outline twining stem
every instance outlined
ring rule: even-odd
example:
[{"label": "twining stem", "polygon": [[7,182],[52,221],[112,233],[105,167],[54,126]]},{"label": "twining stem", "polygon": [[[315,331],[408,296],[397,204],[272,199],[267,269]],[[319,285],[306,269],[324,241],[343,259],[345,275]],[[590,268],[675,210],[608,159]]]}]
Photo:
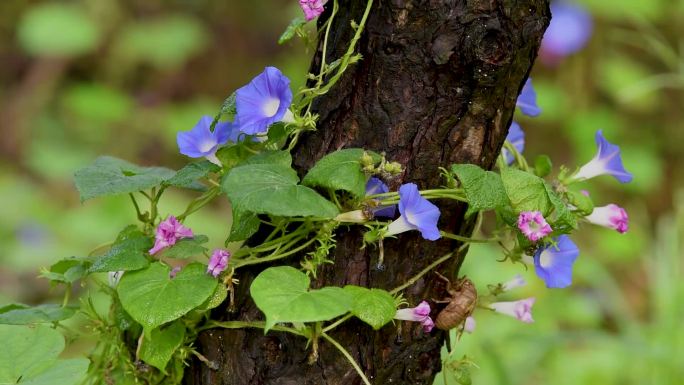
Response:
[{"label": "twining stem", "polygon": [[270,256],[253,259],[243,260],[236,262],[234,267],[237,268],[244,266],[273,261],[276,260],[281,259],[296,253],[304,249],[318,240],[316,238],[312,238],[298,247],[283,253],[275,254],[270,255]]},{"label": "twining stem", "polygon": [[[198,332],[209,329],[218,328],[232,329],[249,328],[254,328],[265,329],[265,322],[259,321],[211,321],[206,324],[198,329]],[[305,336],[303,333],[296,329],[279,325],[275,325],[269,329],[271,330],[285,332],[301,336]]]},{"label": "twining stem", "polygon": [[141,212],[141,211],[133,193],[129,193],[129,195],[131,199],[133,204],[136,211],[138,220],[139,220],[144,223],[146,222],[147,218],[145,218]]},{"label": "twining stem", "polygon": [[67,283],[64,296],[62,304],[62,307],[66,307],[67,306],[70,299],[70,295],[72,290],[72,285]]},{"label": "twining stem", "polygon": [[329,342],[339,350],[350,363],[359,375],[363,381],[367,385],[371,385],[370,381],[369,381],[362,370],[358,365],[354,359],[347,350],[343,347],[334,339],[328,335],[324,332],[320,335]]},{"label": "twining stem", "polygon": [[419,273],[412,277],[403,284],[391,290],[389,294],[395,294],[401,291],[414,284],[419,279],[426,274],[442,263],[446,261],[457,254],[453,252],[449,252],[451,253],[446,254],[432,263],[422,270]]},{"label": "twining stem", "polygon": [[198,197],[189,203],[189,204],[185,211],[180,215],[176,218],[180,221],[183,221],[186,217],[202,208],[212,201],[214,198],[220,194],[220,186],[214,186]]},{"label": "twining stem", "polygon": [[340,325],[345,322],[353,316],[353,314],[349,313],[348,314],[340,318],[335,322],[322,329],[322,333],[326,333],[332,330]]},{"label": "twining stem", "polygon": [[483,239],[470,238],[442,231],[440,233],[443,237],[456,240],[459,241],[469,243],[481,243],[498,242],[500,239],[496,237],[495,238]]}]

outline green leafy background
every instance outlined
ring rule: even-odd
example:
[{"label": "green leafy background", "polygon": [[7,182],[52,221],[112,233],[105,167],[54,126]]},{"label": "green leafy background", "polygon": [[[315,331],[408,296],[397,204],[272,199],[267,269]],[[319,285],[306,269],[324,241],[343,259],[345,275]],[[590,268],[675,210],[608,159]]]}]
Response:
[{"label": "green leafy background", "polygon": [[[0,200],[0,304],[60,303],[62,291],[53,289],[35,272],[73,255],[80,256],[114,237],[136,218],[126,195],[80,202],[71,177],[76,169],[93,163],[98,155],[107,154],[144,166],[162,166],[178,171],[186,160],[176,152],[175,132],[190,129],[202,114],[214,114],[225,97],[268,65],[275,65],[292,79],[293,90],[302,85],[310,54],[299,40],[279,46],[276,41],[299,10],[295,0],[133,2],[121,0],[26,1],[0,0],[0,117]],[[584,226],[574,238],[582,250],[575,274],[575,284],[568,290],[545,290],[531,271],[522,272],[533,285],[510,294],[510,298],[537,295],[532,326],[478,312],[478,331],[459,340],[454,358],[467,354],[480,366],[473,370],[475,384],[678,384],[684,376],[680,358],[684,343],[681,321],[684,317],[683,240],[683,153],[684,55],[680,47],[684,33],[684,2],[663,0],[577,0],[592,11],[595,23],[590,45],[552,69],[537,63],[531,73],[543,112],[537,119],[515,116],[527,134],[526,153],[533,159],[542,152],[551,155],[554,164],[580,165],[594,155],[593,133],[601,127],[609,140],[622,145],[626,167],[636,175],[632,184],[620,185],[610,178],[599,178],[588,188],[597,205],[618,201],[630,213],[630,233],[625,236],[603,229]],[[500,253],[478,245],[462,267],[484,291],[484,284],[507,279],[519,269],[495,262]],[[224,201],[187,219],[195,233],[209,236],[208,249],[222,246],[230,228],[231,207]],[[198,193],[170,188],[160,203],[161,214],[180,213]],[[64,354],[71,358],[91,349],[86,343],[70,345]],[[92,292],[97,307],[106,315],[107,303],[94,289],[77,287]],[[75,316],[68,325],[79,328],[82,320]]]}]

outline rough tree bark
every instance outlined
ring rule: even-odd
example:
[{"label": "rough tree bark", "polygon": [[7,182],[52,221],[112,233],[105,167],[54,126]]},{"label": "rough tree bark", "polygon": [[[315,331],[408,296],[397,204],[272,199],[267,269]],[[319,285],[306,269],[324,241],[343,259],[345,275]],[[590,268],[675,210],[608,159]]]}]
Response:
[{"label": "rough tree bark", "polygon": [[[405,173],[390,183],[390,189],[410,180],[423,188],[440,185],[438,166],[447,166],[453,163],[474,163],[486,168],[492,167],[507,133],[518,94],[531,68],[544,31],[550,19],[549,0],[376,0],[358,48],[364,59],[349,69],[334,90],[315,101],[315,111],[320,114],[319,131],[304,137],[296,149],[295,164],[301,170],[306,170],[325,154],[343,147],[360,147],[386,152],[388,159],[401,162],[406,168]],[[309,353],[302,338],[278,332],[264,333],[260,330],[217,330],[204,331],[197,342],[198,350],[221,367],[213,371],[196,360],[188,372],[185,383],[226,385],[251,384],[361,384],[358,375],[335,348],[321,340],[318,362],[308,364]],[[399,323],[400,328],[387,326],[377,332],[352,319],[333,331],[332,335],[348,349],[374,384],[430,384],[440,367],[440,353],[445,333],[436,330],[429,334],[423,333],[418,323]],[[448,240],[426,242],[415,232],[402,234],[397,240],[385,240],[385,271],[376,270],[378,251],[371,247],[361,250],[360,232],[341,230],[333,254],[334,264],[324,266],[314,286],[351,284],[388,289],[394,288],[458,245]],[[340,9],[332,24],[328,62],[342,56],[353,34],[349,20],[360,20],[366,1],[340,0]],[[240,273],[236,314],[213,314],[228,319],[257,320],[263,317],[249,297],[249,284],[263,267]],[[467,235],[473,226],[463,218],[464,206],[440,201],[441,212],[440,229]],[[403,293],[413,306],[423,299],[438,299],[444,296],[444,286],[429,273]],[[455,277],[463,258],[459,256],[437,268],[445,275]],[[312,63],[312,72],[317,73],[321,52],[320,47]],[[319,21],[320,26],[331,12],[329,8]],[[433,303],[433,319],[440,309]]]}]

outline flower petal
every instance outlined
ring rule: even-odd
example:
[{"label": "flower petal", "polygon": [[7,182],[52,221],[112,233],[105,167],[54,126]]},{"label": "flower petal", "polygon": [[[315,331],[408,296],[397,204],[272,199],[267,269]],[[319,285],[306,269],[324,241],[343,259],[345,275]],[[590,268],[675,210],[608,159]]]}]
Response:
[{"label": "flower petal", "polygon": [[520,109],[523,114],[533,117],[537,116],[541,113],[541,109],[538,107],[536,99],[536,93],[533,87],[531,78],[528,78],[525,83],[517,100],[516,104]]}]

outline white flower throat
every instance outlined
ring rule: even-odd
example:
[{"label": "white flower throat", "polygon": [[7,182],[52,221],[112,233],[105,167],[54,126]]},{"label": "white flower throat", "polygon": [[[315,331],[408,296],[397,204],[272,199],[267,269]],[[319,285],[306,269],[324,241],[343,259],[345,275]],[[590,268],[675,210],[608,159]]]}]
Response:
[{"label": "white flower throat", "polygon": [[264,104],[262,108],[263,113],[268,117],[273,117],[277,112],[279,108],[280,104],[280,100],[277,98],[270,98]]}]

